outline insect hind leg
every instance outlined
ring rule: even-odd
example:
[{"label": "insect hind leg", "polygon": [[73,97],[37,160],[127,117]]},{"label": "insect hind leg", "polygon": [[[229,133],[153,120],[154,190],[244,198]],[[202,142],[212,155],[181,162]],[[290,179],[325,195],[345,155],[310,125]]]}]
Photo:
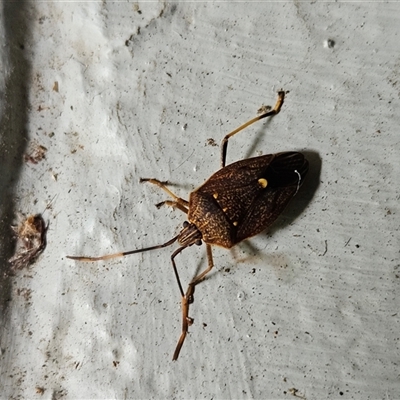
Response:
[{"label": "insect hind leg", "polygon": [[285,93],[282,89],[278,93],[278,99],[273,109],[269,109],[265,112],[250,120],[236,129],[226,135],[223,139],[221,143],[221,168],[225,167],[228,142],[229,138],[230,138],[247,127],[256,122],[266,117],[275,115],[279,113],[284,101]]},{"label": "insect hind leg", "polygon": [[172,207],[177,208],[183,212],[187,214],[188,212],[189,202],[181,198],[176,195],[170,190],[166,187],[167,182],[162,182],[156,179],[150,178],[141,178],[139,183],[148,182],[157,186],[163,190],[171,196],[174,200],[175,201],[170,201],[168,200],[161,202],[156,205],[158,209],[159,208],[163,205],[171,206]]}]

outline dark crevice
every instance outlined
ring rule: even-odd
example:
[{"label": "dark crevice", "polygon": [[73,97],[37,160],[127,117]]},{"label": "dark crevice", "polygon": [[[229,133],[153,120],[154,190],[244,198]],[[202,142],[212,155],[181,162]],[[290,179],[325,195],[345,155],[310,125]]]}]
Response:
[{"label": "dark crevice", "polygon": [[[11,349],[5,349],[5,337],[12,337],[12,327],[9,320],[9,306],[12,296],[12,276],[8,259],[12,256],[15,244],[14,236],[11,227],[14,217],[14,192],[21,173],[23,155],[27,142],[27,128],[29,107],[28,98],[28,88],[31,72],[31,66],[25,54],[29,47],[31,16],[29,3],[24,1],[2,3],[2,23],[4,27],[5,44],[3,48],[3,76],[5,76],[4,87],[0,88],[0,197],[0,333],[0,353],[10,358]],[[1,363],[6,368],[7,363]]]}]

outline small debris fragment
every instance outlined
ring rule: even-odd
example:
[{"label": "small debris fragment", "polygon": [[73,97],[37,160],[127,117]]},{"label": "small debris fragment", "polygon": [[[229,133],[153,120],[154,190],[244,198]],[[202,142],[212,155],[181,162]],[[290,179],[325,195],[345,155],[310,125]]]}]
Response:
[{"label": "small debris fragment", "polygon": [[35,389],[37,394],[43,395],[45,391],[46,390],[42,387],[37,386]]},{"label": "small debris fragment", "polygon": [[214,139],[212,138],[208,138],[207,141],[207,145],[211,146],[215,146],[214,147],[218,145]]},{"label": "small debris fragment", "polygon": [[271,110],[273,108],[270,106],[263,105],[257,110],[257,114],[263,114]]},{"label": "small debris fragment", "polygon": [[28,149],[28,150],[24,155],[24,161],[26,162],[30,162],[33,164],[37,164],[44,159],[47,151],[47,148],[39,144],[36,141],[32,143],[32,144]]},{"label": "small debris fragment", "polygon": [[298,399],[306,400],[306,397],[300,394],[299,395],[299,390],[295,388],[290,388],[288,391],[288,393],[295,397],[300,398]]},{"label": "small debris fragment", "polygon": [[328,39],[324,41],[324,47],[327,48],[331,49],[335,47],[335,41],[331,39]]},{"label": "small debris fragment", "polygon": [[12,227],[17,238],[17,242],[15,254],[9,260],[13,270],[24,268],[35,261],[38,256],[42,253],[46,246],[46,235],[48,227],[45,222],[41,214],[31,215],[26,218],[17,226]]}]

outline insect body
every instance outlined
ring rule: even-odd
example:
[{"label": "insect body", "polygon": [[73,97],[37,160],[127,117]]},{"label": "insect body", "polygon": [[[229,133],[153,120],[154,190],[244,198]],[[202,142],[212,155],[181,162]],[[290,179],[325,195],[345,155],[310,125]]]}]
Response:
[{"label": "insect body", "polygon": [[[140,182],[148,182],[158,186],[169,194],[173,199],[159,203],[157,207],[164,205],[174,207],[187,214],[187,220],[179,234],[164,244],[146,248],[96,257],[68,256],[68,258],[81,261],[98,261],[166,247],[177,241],[181,246],[170,256],[182,299],[182,332],[172,359],[177,360],[189,327],[194,321],[189,316],[189,307],[193,300],[195,287],[213,269],[212,245],[218,245],[228,249],[236,244],[263,231],[272,224],[301,186],[308,170],[308,162],[302,153],[292,151],[246,159],[225,166],[228,141],[231,137],[256,121],[279,113],[286,93],[280,90],[275,107],[254,118],[225,136],[221,145],[221,169],[215,173],[202,185],[191,193],[188,201],[177,196],[168,189],[165,184],[155,179],[141,179]],[[175,263],[175,257],[184,249],[194,244],[201,245],[203,241],[206,245],[208,267],[190,282],[186,291],[184,292]]]}]

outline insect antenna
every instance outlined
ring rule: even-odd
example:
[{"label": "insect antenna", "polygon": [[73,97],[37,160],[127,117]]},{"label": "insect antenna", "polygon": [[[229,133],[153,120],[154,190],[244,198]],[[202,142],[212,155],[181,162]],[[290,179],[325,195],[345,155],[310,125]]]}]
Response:
[{"label": "insect antenna", "polygon": [[78,256],[65,256],[69,259],[80,261],[88,262],[92,262],[97,261],[106,260],[114,258],[122,257],[133,254],[149,251],[158,249],[163,248],[169,246],[178,240],[179,234],[166,243],[150,247],[139,249],[124,252],[120,252],[101,256],[96,257]]}]

